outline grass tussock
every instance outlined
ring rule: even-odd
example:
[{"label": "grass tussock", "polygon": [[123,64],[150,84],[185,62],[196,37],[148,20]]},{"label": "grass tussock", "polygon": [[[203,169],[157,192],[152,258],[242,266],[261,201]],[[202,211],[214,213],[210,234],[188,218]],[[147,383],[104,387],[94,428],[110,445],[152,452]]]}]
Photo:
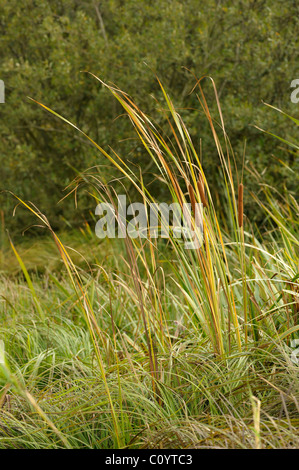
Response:
[{"label": "grass tussock", "polygon": [[[298,448],[298,364],[292,355],[291,340],[298,338],[298,281],[299,277],[298,236],[298,204],[291,194],[273,196],[273,190],[260,182],[266,204],[253,195],[267,216],[268,230],[264,237],[245,217],[243,175],[240,182],[234,154],[227,135],[216,89],[213,83],[219,116],[212,117],[199,80],[197,86],[199,103],[210,125],[220,164],[224,195],[221,206],[216,202],[204,168],[204,163],[194,147],[187,128],[161,83],[167,109],[160,107],[169,126],[168,133],[160,131],[124,92],[101,82],[121,104],[155,167],[155,177],[168,189],[168,202],[191,205],[191,225],[199,245],[190,251],[171,231],[168,241],[150,237],[104,242],[95,250],[95,239],[89,226],[81,234],[89,240],[90,248],[81,247],[82,258],[55,234],[45,216],[29,203],[19,200],[49,232],[61,261],[43,274],[28,270],[23,254],[11,243],[11,247],[23,274],[13,279],[4,274],[1,285],[2,325],[0,334],[5,343],[6,359],[0,380],[0,446],[7,447],[173,448],[208,447],[239,448]],[[66,119],[62,118],[89,139],[121,176],[126,178],[147,207],[156,200],[144,183],[142,171],[135,171],[118,155],[106,151]],[[96,201],[111,202],[118,212],[114,183],[104,183],[98,173],[88,171],[76,178],[71,193],[85,187]],[[202,232],[195,223],[197,203],[202,203]],[[160,229],[164,222],[160,217]]]}]

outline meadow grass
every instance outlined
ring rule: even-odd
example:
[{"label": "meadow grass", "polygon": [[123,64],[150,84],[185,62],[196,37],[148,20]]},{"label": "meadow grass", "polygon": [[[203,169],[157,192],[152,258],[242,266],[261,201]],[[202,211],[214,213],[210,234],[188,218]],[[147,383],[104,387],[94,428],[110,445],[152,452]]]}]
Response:
[{"label": "meadow grass", "polygon": [[[54,233],[47,218],[31,204],[16,198],[50,232],[57,255],[46,241],[40,250],[43,269],[36,269],[26,249],[10,244],[20,270],[14,265],[14,276],[6,274],[10,263],[7,259],[1,282],[1,336],[5,344],[6,361],[1,367],[0,390],[0,446],[4,448],[85,448],[202,448],[206,447],[243,448],[298,448],[298,364],[292,355],[291,341],[297,338],[299,309],[298,204],[291,194],[273,195],[273,189],[261,183],[264,199],[252,196],[265,212],[267,231],[264,235],[246,219],[243,198],[243,168],[238,170],[226,131],[217,93],[214,87],[219,114],[217,120],[212,117],[201,86],[201,81],[197,81],[198,99],[211,128],[220,164],[223,192],[221,204],[217,203],[204,170],[204,160],[196,151],[184,122],[161,84],[166,106],[159,107],[169,125],[168,133],[161,131],[123,91],[101,82],[119,102],[130,119],[140,140],[156,167],[155,177],[167,188],[170,202],[191,202],[193,228],[202,244],[198,249],[186,250],[184,244],[172,235],[167,242],[149,237],[99,242],[88,225],[81,232],[82,241],[65,241],[67,235]],[[62,118],[89,139],[121,176],[127,178],[147,206],[156,200],[144,183],[142,171],[135,171],[118,155],[106,151],[67,120]],[[86,187],[95,202],[106,200],[116,206],[116,195],[113,183],[105,183],[100,174],[90,170],[76,177],[70,193]],[[203,234],[194,224],[195,202],[203,203]],[[51,255],[51,263],[47,263],[47,253]]]}]

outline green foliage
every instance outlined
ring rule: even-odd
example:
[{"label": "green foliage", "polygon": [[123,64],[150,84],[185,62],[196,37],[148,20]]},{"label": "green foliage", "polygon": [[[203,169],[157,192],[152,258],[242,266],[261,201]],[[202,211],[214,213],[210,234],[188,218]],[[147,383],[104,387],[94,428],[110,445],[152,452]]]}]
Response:
[{"label": "green foliage", "polygon": [[[286,122],[261,105],[261,99],[294,115],[295,109],[290,100],[290,83],[296,76],[296,41],[298,29],[298,3],[290,0],[221,2],[212,0],[200,3],[196,0],[177,1],[159,0],[151,2],[131,0],[111,0],[102,3],[72,0],[60,1],[2,0],[0,15],[1,45],[1,75],[6,87],[6,103],[1,106],[0,151],[1,189],[9,189],[23,198],[33,201],[51,220],[55,228],[65,227],[66,220],[73,225],[80,221],[83,214],[89,218],[90,203],[81,195],[79,202],[80,211],[76,211],[72,200],[56,205],[63,195],[62,190],[77,173],[93,165],[102,165],[101,172],[109,177],[110,171],[103,164],[103,159],[77,134],[43,111],[26,97],[30,96],[45,104],[68,118],[105,148],[111,145],[125,158],[146,168],[150,161],[138,143],[133,140],[128,121],[124,118],[115,119],[121,112],[121,108],[110,100],[108,93],[88,75],[80,72],[86,70],[94,73],[106,81],[114,82],[133,96],[146,112],[150,112],[160,126],[164,124],[164,116],[156,110],[156,100],[148,101],[149,93],[160,99],[161,94],[153,70],[159,77],[179,108],[190,108],[182,113],[197,149],[201,140],[205,168],[211,178],[215,191],[219,191],[217,162],[211,149],[212,138],[198,106],[195,94],[188,95],[195,83],[194,77],[182,67],[187,67],[199,77],[207,74],[213,77],[218,88],[222,105],[226,112],[226,123],[239,162],[243,154],[244,140],[247,139],[247,155],[249,169],[268,173],[268,182],[283,185],[290,174],[286,166],[281,171],[280,158],[298,174],[298,161],[297,154],[283,152],[273,140],[263,136],[252,124],[257,124],[266,129],[273,129],[288,140],[292,140],[292,131]],[[11,229],[12,200],[4,196],[2,200],[7,225]],[[31,220],[17,213],[16,226],[24,228]],[[292,177],[288,188],[295,193],[299,181]],[[258,183],[251,178],[247,182],[255,191]],[[160,189],[157,183],[155,190],[158,195]]]},{"label": "green foliage", "polygon": [[[190,224],[203,243],[195,249],[188,249],[171,235],[167,247],[148,236],[142,239],[126,237],[113,243],[105,240],[95,249],[95,236],[87,223],[82,234],[82,256],[79,264],[74,262],[79,253],[66,245],[36,208],[17,198],[51,234],[62,264],[51,263],[41,277],[25,266],[23,253],[11,243],[11,247],[24,278],[3,276],[1,284],[0,336],[5,345],[5,360],[0,365],[0,448],[189,448],[291,448],[298,447],[298,355],[291,340],[298,339],[299,291],[298,220],[298,204],[291,194],[276,194],[267,186],[263,186],[265,203],[255,195],[255,200],[269,219],[270,230],[265,239],[243,216],[241,184],[236,188],[233,175],[231,150],[222,124],[226,147],[222,147],[203,94],[200,101],[212,130],[215,148],[220,161],[226,204],[226,219],[214,203],[208,175],[204,172],[184,122],[160,82],[168,113],[168,122],[178,147],[171,147],[138,107],[119,89],[107,86],[130,118],[164,185],[174,201],[183,203],[190,199],[193,206]],[[123,160],[114,159],[96,144],[101,153],[140,191],[145,203],[156,200],[141,178],[137,178]],[[97,175],[85,175],[76,180],[77,185],[90,182],[99,198],[113,201],[112,189]],[[202,233],[195,228],[195,202],[204,201]],[[43,239],[44,257],[51,253]],[[296,118],[285,116],[297,124]]]},{"label": "green foliage", "polygon": [[[117,437],[106,390],[98,365],[92,338],[86,326],[74,287],[66,269],[49,272],[42,276],[31,274],[31,280],[40,303],[38,308],[32,292],[21,277],[1,277],[0,336],[5,345],[6,364],[0,366],[0,448],[116,448],[120,447],[174,449],[191,448],[297,448],[299,444],[298,425],[298,366],[289,359],[292,352],[285,339],[272,338],[263,331],[263,322],[258,322],[262,340],[258,345],[252,341],[241,353],[235,348],[224,358],[216,357],[196,318],[168,275],[161,299],[165,321],[157,337],[156,359],[157,377],[153,382],[146,340],[130,267],[122,266],[123,272],[112,274],[110,260],[101,260],[101,268],[80,270],[85,296],[89,299],[100,334],[96,336],[105,366],[105,375],[114,406],[119,432]],[[251,313],[257,317],[268,317],[271,324],[267,299],[276,298],[277,307],[272,309],[271,318],[285,320],[293,315],[292,310],[297,306],[295,284],[272,280],[272,273],[281,270],[279,276],[286,279],[295,265],[286,265],[289,258],[287,247],[278,254],[276,245],[271,252],[256,240],[256,255],[251,262],[260,280],[248,283],[251,289]],[[152,323],[159,313],[151,302],[149,285],[144,283],[144,301]],[[253,400],[260,404],[261,411],[256,413]],[[240,284],[237,268],[233,284]],[[114,267],[118,264],[118,253],[113,258]],[[233,245],[230,253],[236,263]],[[160,334],[165,340],[160,343]],[[39,309],[43,310],[42,320]],[[277,297],[280,289],[282,296]]]}]

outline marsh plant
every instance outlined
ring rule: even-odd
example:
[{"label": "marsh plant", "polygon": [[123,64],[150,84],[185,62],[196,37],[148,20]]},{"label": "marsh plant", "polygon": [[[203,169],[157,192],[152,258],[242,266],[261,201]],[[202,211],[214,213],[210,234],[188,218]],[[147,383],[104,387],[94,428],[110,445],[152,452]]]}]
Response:
[{"label": "marsh plant", "polygon": [[[210,78],[219,115],[212,116],[202,86],[202,80],[197,80],[194,88],[201,111],[206,118],[213,136],[223,190],[220,200],[209,185],[209,175],[205,173],[204,142],[202,149],[196,149],[183,119],[160,82],[164,103],[158,105],[167,128],[161,129],[121,90],[94,77],[121,105],[154,168],[153,176],[165,189],[166,204],[175,204],[180,214],[188,207],[188,228],[201,241],[192,249],[187,249],[184,240],[171,229],[166,237],[156,237],[148,225],[150,208],[160,203],[145,183],[143,171],[112,151],[107,151],[72,123],[44,105],[40,105],[82,134],[115,169],[116,180],[104,182],[100,171],[90,170],[78,175],[69,190],[69,197],[85,189],[96,204],[107,204],[113,220],[122,220],[124,226],[128,213],[119,219],[118,195],[115,185],[125,180],[138,196],[144,212],[144,230],[131,237],[97,239],[93,227],[87,223],[82,231],[81,261],[73,262],[76,253],[53,230],[45,215],[29,202],[16,198],[50,233],[64,267],[38,276],[29,271],[17,246],[10,244],[24,276],[16,281],[4,275],[2,285],[3,306],[1,334],[6,346],[6,362],[2,366],[0,404],[1,410],[0,447],[181,448],[193,447],[256,448],[298,447],[298,364],[291,360],[291,342],[297,338],[299,309],[298,204],[292,193],[278,194],[242,159],[239,165],[230,144],[214,82]],[[252,197],[265,214],[265,228],[254,227],[246,216],[245,196]],[[246,195],[243,171],[250,171],[260,184],[261,195]],[[162,231],[166,223],[161,211],[156,211],[155,229]],[[199,207],[201,224],[196,223]],[[88,245],[93,247],[87,258]],[[293,152],[299,148],[293,143]]]}]

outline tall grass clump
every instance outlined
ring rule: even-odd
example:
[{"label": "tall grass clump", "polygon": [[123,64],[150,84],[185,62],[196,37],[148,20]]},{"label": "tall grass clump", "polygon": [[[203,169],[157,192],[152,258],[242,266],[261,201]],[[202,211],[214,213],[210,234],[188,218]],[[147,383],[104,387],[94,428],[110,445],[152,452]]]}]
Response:
[{"label": "tall grass clump", "polygon": [[[262,236],[246,217],[244,202],[244,161],[239,169],[226,131],[216,88],[212,80],[219,116],[213,117],[201,86],[202,80],[196,80],[197,99],[210,127],[220,165],[223,190],[220,203],[205,171],[204,156],[197,152],[187,128],[163,86],[159,81],[166,107],[159,105],[168,129],[163,131],[145,115],[127,94],[95,77],[118,101],[134,127],[137,137],[155,166],[155,177],[167,190],[167,203],[190,204],[190,226],[198,242],[195,249],[188,249],[171,229],[168,240],[153,238],[149,230],[145,238],[124,237],[120,240],[101,242],[98,251],[110,249],[113,259],[107,266],[95,249],[95,261],[86,263],[86,268],[74,263],[71,252],[53,230],[47,218],[30,203],[18,199],[50,232],[63,263],[62,274],[48,273],[47,289],[40,278],[33,280],[15,246],[10,242],[28,287],[20,290],[23,280],[14,281],[18,289],[14,293],[10,281],[4,278],[5,319],[2,334],[8,347],[2,376],[0,442],[3,447],[160,447],[165,448],[196,447],[230,447],[234,448],[293,447],[298,446],[298,364],[291,359],[291,340],[298,338],[299,259],[298,254],[298,204],[291,194],[273,196],[273,190],[261,183],[263,201],[253,195],[267,216],[267,232]],[[145,205],[148,215],[150,203],[160,203],[145,184],[142,169],[135,170],[127,161],[113,151],[109,153],[73,124],[45,106],[40,105],[82,133],[114,167],[120,178],[125,177]],[[115,182],[106,183],[96,171],[88,170],[75,179],[69,194],[85,188],[96,202],[109,202],[115,207],[115,218],[119,220]],[[197,207],[201,207],[202,227],[196,225]],[[158,218],[159,231],[166,221]]]}]

